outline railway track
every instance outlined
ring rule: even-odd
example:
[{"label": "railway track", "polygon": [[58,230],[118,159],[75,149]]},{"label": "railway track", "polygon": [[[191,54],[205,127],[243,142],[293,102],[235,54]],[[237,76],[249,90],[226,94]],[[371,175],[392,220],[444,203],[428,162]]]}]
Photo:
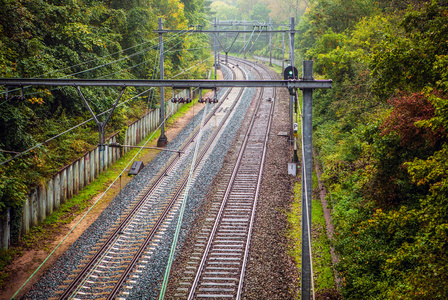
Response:
[{"label": "railway track", "polygon": [[[197,238],[193,252],[186,263],[183,274],[173,289],[173,298],[184,299],[199,299],[220,298],[240,299],[243,291],[245,270],[249,252],[251,236],[255,215],[267,145],[274,107],[275,89],[271,88],[266,88],[259,91],[257,104],[244,137],[238,157],[233,167],[227,170],[223,177],[224,184],[213,198],[210,209]],[[262,68],[252,65],[246,65],[256,72],[262,79],[270,79],[270,75]],[[243,61],[232,59],[234,65],[248,64]]]},{"label": "railway track", "polygon": [[[160,241],[166,237],[169,225],[174,221],[184,192],[195,147],[194,142],[198,138],[200,129],[197,129],[184,144],[181,150],[183,154],[175,157],[171,161],[135,200],[134,205],[113,229],[106,233],[97,246],[93,248],[90,254],[64,283],[56,294],[57,299],[107,299],[126,298],[143,269],[147,268],[146,264],[155,254]],[[236,88],[228,90],[205,118],[203,131],[208,132],[201,144],[195,165],[195,175],[203,168],[205,159],[211,155],[213,147],[217,144],[224,125],[229,118],[244,89]],[[247,75],[239,68],[228,68],[235,79],[244,79]],[[206,105],[212,107],[212,103]]]},{"label": "railway track", "polygon": [[[58,264],[43,282],[56,282],[53,288],[42,283],[24,299],[63,299],[156,299],[167,260],[168,245],[172,239],[182,200],[186,196],[187,185],[200,186],[206,180],[211,168],[210,162],[216,160],[214,151],[225,153],[234,137],[255,92],[258,99],[251,106],[252,114],[245,117],[250,126],[246,134],[236,167],[225,174],[226,181],[231,183],[215,195],[216,200],[206,218],[207,222],[202,229],[202,240],[198,240],[196,252],[187,263],[186,276],[179,284],[175,297],[185,299],[207,297],[240,298],[244,282],[244,270],[250,245],[250,238],[269,131],[269,126],[273,111],[274,88],[267,88],[263,90],[232,88],[220,93],[219,103],[214,104],[208,103],[200,125],[191,126],[191,132],[184,142],[172,143],[181,154],[165,154],[171,158],[161,160],[156,165],[165,165],[156,173],[157,168],[147,174],[154,174],[146,178],[147,182],[137,196],[126,197],[125,212],[119,217],[102,218],[115,225],[100,226],[103,230],[100,235],[95,230],[85,236],[95,238],[88,242],[89,255],[73,255],[77,250],[72,247],[64,265]],[[268,73],[252,64],[233,59],[228,67],[222,66],[233,79],[246,79],[253,70],[257,77],[268,79]],[[195,216],[194,210],[200,207],[202,199],[196,201],[187,219]],[[61,279],[53,281],[61,269]],[[76,245],[82,245],[84,254],[84,243],[76,241]],[[242,103],[240,98],[247,93],[246,99]],[[75,262],[71,263],[69,257],[76,257]],[[213,165],[217,171],[221,167]],[[110,208],[109,213],[115,212]]]}]

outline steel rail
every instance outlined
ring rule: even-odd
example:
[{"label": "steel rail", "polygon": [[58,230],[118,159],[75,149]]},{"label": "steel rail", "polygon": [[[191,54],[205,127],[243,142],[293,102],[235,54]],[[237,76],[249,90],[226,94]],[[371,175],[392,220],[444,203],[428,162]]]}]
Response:
[{"label": "steel rail", "polygon": [[[273,103],[269,114],[268,127],[266,131],[263,149],[263,152],[261,160],[257,186],[255,193],[253,209],[252,211],[246,244],[240,277],[237,294],[237,300],[241,299],[247,261],[250,247],[250,243],[252,235],[253,226],[255,218],[255,214],[258,201],[258,198],[260,190],[262,176],[264,168],[265,158],[266,160],[267,145],[271,128],[274,111],[274,103]],[[273,95],[274,100],[276,95],[276,91],[274,88]]]},{"label": "steel rail", "polygon": [[[180,155],[175,157],[163,171],[161,174],[151,186],[147,192],[141,197],[141,199],[134,207],[131,211],[112,233],[109,237],[103,244],[100,248],[89,261],[78,275],[67,287],[59,298],[60,299],[68,299],[70,294],[72,294],[78,285],[79,286],[85,276],[101,257],[106,250],[113,242],[122,231],[132,218],[135,213],[139,210],[144,203],[145,199],[158,187],[163,180],[166,174],[172,170],[179,159]],[[199,129],[196,129],[192,136],[184,145],[179,151],[181,152],[185,152],[185,150],[199,133]],[[206,120],[207,124],[213,116],[214,112],[223,104],[220,101],[219,104],[209,115]],[[231,92],[227,90],[223,98],[227,96]]]},{"label": "steel rail", "polygon": [[[151,186],[147,192],[142,196],[140,200],[126,217],[103,244],[101,247],[89,261],[80,273],[70,284],[59,298],[60,299],[65,299],[70,298],[70,295],[74,292],[90,271],[96,264],[98,260],[102,257],[104,252],[110,247],[120,233],[126,226],[133,217],[133,216],[140,208],[144,203],[146,198],[158,187],[163,180],[166,174],[172,170],[180,157],[180,155],[175,157],[163,171],[161,174]],[[175,201],[172,200],[162,214],[164,217],[160,217],[148,235],[150,237],[146,240],[150,240],[152,238],[162,222],[166,215],[168,213]],[[185,152],[185,150],[198,135],[200,128],[198,128],[179,151],[180,152]],[[222,104],[221,100],[218,105],[209,113],[204,124],[207,124]],[[118,291],[122,283],[126,278],[122,276],[123,280],[120,285],[116,284],[114,288]],[[230,89],[223,95],[222,99],[226,98],[232,89]],[[227,118],[234,106],[226,113]],[[228,69],[234,73],[232,69]],[[179,192],[184,188],[180,188]],[[129,268],[131,272],[132,267]],[[238,94],[241,95],[242,91]],[[137,262],[138,258],[134,261]]]},{"label": "steel rail", "polygon": [[[223,215],[224,210],[242,161],[248,142],[251,133],[257,117],[257,113],[259,110],[264,93],[261,91],[255,112],[253,114],[242,144],[238,157],[233,170],[217,215],[198,268],[187,299],[190,300],[194,298],[201,277],[217,231]],[[260,183],[261,181],[261,173],[263,169],[264,160],[265,160],[266,147],[269,135],[271,121],[273,113],[274,105],[272,104],[271,106],[268,123],[268,128],[265,135],[264,147],[262,160],[257,181],[257,185],[248,233],[246,240],[246,244],[238,289],[237,292],[237,299],[240,299],[244,277],[245,270],[250,243],[251,234],[253,225],[253,220],[255,215],[256,197],[258,197]],[[242,63],[247,63],[240,61],[242,60],[234,59]],[[257,71],[261,75],[261,72]],[[274,96],[275,94],[275,88],[274,90]]]},{"label": "steel rail", "polygon": [[[148,245],[168,214],[172,207],[175,203],[184,190],[188,182],[188,177],[186,177],[181,184],[177,190],[176,194],[172,198],[169,203],[167,207],[159,218],[157,222],[152,229],[145,240],[120,278],[115,286],[106,299],[110,300],[114,299],[119,292],[123,284],[144,252]],[[236,105],[238,101],[235,100],[232,105],[221,121],[217,128],[210,137],[198,156],[201,159],[196,161],[193,168],[195,171],[202,161],[202,159],[210,148],[213,143]],[[243,92],[242,88],[235,99],[239,99]],[[230,71],[234,72],[233,70]]]}]

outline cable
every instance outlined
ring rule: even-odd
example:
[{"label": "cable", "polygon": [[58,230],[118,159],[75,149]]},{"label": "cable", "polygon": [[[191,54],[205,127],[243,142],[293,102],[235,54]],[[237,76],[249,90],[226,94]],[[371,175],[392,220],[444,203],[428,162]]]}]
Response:
[{"label": "cable", "polygon": [[[93,120],[94,120],[93,117],[59,134],[48,139],[43,142],[36,145],[28,149],[5,161],[1,162],[0,161],[0,166],[1,166],[13,160],[14,159],[19,157],[41,146],[58,137],[75,129]],[[134,99],[139,96],[148,91],[139,94],[117,105],[117,107],[121,106],[133,99]],[[100,116],[112,110],[114,108],[111,108],[97,115],[98,116]]]},{"label": "cable", "polygon": [[[299,112],[301,120],[302,126],[302,130],[301,139],[302,145],[301,149],[302,155],[303,176],[304,186],[305,186],[302,190],[304,191],[305,195],[305,209],[306,221],[308,229],[308,248],[310,259],[311,284],[312,294],[313,300],[315,299],[314,277],[313,268],[313,260],[311,242],[311,223],[309,220],[310,213],[309,210],[309,203],[310,199],[308,199],[308,194],[306,190],[307,182],[306,173],[305,152],[304,148],[303,129],[303,116],[299,105],[297,105],[299,108]],[[302,221],[302,227],[304,223],[304,222],[303,218]]]},{"label": "cable", "polygon": [[[157,44],[127,56],[105,64],[92,68],[82,71],[66,75],[59,78],[66,78],[71,76],[78,75],[84,73],[104,67],[130,58],[136,55],[138,55],[148,51],[152,49],[156,49],[159,45]],[[93,61],[111,56],[125,51],[125,50],[111,54],[107,55],[103,57],[99,57],[94,59],[74,66],[68,67],[61,69],[52,71],[43,75],[45,75],[70,68],[86,64]],[[168,42],[174,39],[178,36],[187,32],[187,29],[177,33],[169,38],[166,42]],[[145,42],[127,49],[126,50],[131,49],[144,44],[151,42],[152,41]],[[28,94],[26,95],[33,95],[38,94],[43,92],[37,92]],[[2,105],[10,100],[6,98],[6,101],[2,102],[0,105]],[[5,92],[0,92],[0,95],[7,93]],[[10,92],[19,90],[15,89]],[[59,88],[53,89],[54,90],[61,89]],[[29,87],[23,87],[28,89]],[[37,77],[32,77],[35,78]]]},{"label": "cable", "polygon": [[199,135],[195,140],[196,144],[194,153],[190,168],[188,177],[188,181],[183,196],[181,208],[179,214],[173,239],[167,264],[164,277],[162,284],[161,291],[159,295],[159,300],[163,300],[164,299],[167,286],[172,263],[174,259],[175,250],[177,245],[183,218],[184,213],[191,186],[191,183],[193,179],[193,174],[201,139],[202,137],[203,129],[205,121],[205,117],[207,114],[207,109],[209,105],[207,102],[202,118]]},{"label": "cable", "polygon": [[[69,74],[62,77],[60,78],[68,78],[66,77],[77,75],[94,70],[113,64],[130,58],[136,55],[138,55],[148,51],[148,50],[157,48],[158,46],[159,45],[154,45],[150,47],[127,56],[111,62],[86,70],[75,73]],[[102,77],[97,77],[96,79],[102,78],[124,72],[136,67],[146,62],[146,61],[139,64],[129,68],[106,75],[100,76]],[[187,38],[190,34],[192,33],[186,30],[184,30],[178,33],[177,33],[169,38],[166,42],[168,42],[174,39],[178,36],[187,32],[188,32]],[[41,92],[34,92],[36,93],[31,93],[27,94],[28,96],[43,93]],[[6,101],[2,102],[0,105],[2,105],[8,101],[10,100],[6,98]],[[59,90],[62,88],[56,88],[49,91]],[[171,49],[178,45],[178,44],[182,42],[183,41],[181,41],[171,48]],[[0,94],[4,94],[7,92],[0,92]],[[130,49],[136,47],[136,46],[132,47],[127,49]],[[19,89],[15,89],[14,91],[18,90]],[[183,50],[185,49],[180,49]],[[90,60],[93,61],[95,60]],[[24,87],[27,88],[29,87]]]},{"label": "cable", "polygon": [[[16,298],[15,297],[22,289],[42,267],[46,262],[55,252],[75,229],[87,215],[96,205],[103,197],[107,193],[126,170],[137,157],[147,144],[153,137],[157,131],[161,127],[161,123],[154,131],[153,133],[139,150],[137,153],[123,169],[119,175],[115,179],[101,195],[92,205],[76,224],[73,227],[61,241],[45,259],[39,266],[16,292],[13,296],[12,299]],[[165,122],[166,120],[168,118],[165,118]]]},{"label": "cable", "polygon": [[[141,54],[148,51],[148,50],[155,49],[159,46],[158,45],[159,44],[154,45],[145,49],[139,51],[130,55],[128,55],[126,56],[111,62],[86,70],[71,74],[67,75],[61,78],[68,78],[66,77],[77,75],[94,70],[113,64],[130,58],[137,55]],[[177,36],[173,37],[172,36],[171,40],[173,39]],[[180,33],[176,34],[178,35],[182,34]],[[169,42],[170,40],[169,40],[165,42]]]},{"label": "cable", "polygon": [[172,79],[175,78],[184,73],[204,62],[211,59],[213,57],[211,56],[208,58],[203,60],[189,68],[184,70],[181,72],[175,75],[168,79]]},{"label": "cable", "polygon": [[[52,71],[38,76],[39,77],[50,74],[56,72],[80,66],[94,61],[112,56],[117,54],[122,53],[130,49],[136,48],[136,47],[144,45],[148,43],[156,41],[158,39],[156,36],[155,38],[149,41],[141,43],[126,49],[110,54],[100,57],[95,58],[91,60],[81,63],[77,65],[66,67],[62,69]],[[142,50],[130,55],[125,56],[127,57],[131,57],[141,53],[141,52],[146,50],[147,49],[156,48],[158,47],[158,43],[144,50]],[[61,78],[64,78],[70,76],[76,75],[78,73],[72,73],[72,74],[64,75],[66,76]],[[184,31],[182,31],[178,33],[175,35],[179,35],[184,33]],[[110,63],[99,66],[101,67],[109,64]],[[171,38],[173,39],[177,36],[175,36]],[[119,61],[121,60],[117,60],[115,62]],[[36,78],[38,77],[34,77],[32,78]]]},{"label": "cable", "polygon": [[109,57],[110,56],[125,52],[126,51],[148,43],[152,42],[158,38],[156,36],[155,38],[149,41],[142,43],[136,45],[126,49],[118,51],[114,53],[110,54],[100,57],[95,58],[88,61],[83,62],[76,65],[66,67],[61,69],[55,70],[33,77],[31,78],[37,78],[54,73],[64,71],[64,70],[73,68],[81,66],[88,63],[93,62],[100,59]]},{"label": "cable", "polygon": [[[93,118],[91,118],[69,129],[38,144],[22,152],[21,152],[13,157],[2,162],[0,162],[0,166],[1,166],[37,148],[60,136],[73,130],[93,120]],[[154,87],[151,88],[143,92],[132,97],[124,102],[121,103],[116,106],[119,107],[140,96],[154,89]],[[193,66],[170,78],[168,79],[172,79],[186,72],[196,66],[211,58],[210,56],[209,58],[204,60]],[[100,116],[112,110],[112,108],[109,109],[97,115],[98,116]]]}]

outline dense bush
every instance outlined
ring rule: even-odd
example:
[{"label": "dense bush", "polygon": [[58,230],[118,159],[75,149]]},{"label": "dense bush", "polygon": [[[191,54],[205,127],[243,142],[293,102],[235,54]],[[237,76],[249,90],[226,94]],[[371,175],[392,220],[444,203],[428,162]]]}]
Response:
[{"label": "dense bush", "polygon": [[[186,29],[189,24],[205,24],[207,8],[204,0],[183,1],[179,0],[131,0],[127,1],[93,0],[76,1],[62,0],[0,0],[0,77],[26,77],[100,79],[104,78],[119,79],[149,79],[158,78],[158,34],[153,32],[158,26],[158,17],[163,17],[166,29]],[[18,212],[29,189],[45,181],[48,176],[97,144],[98,136],[96,123],[91,122],[40,146],[9,163],[3,163],[18,153],[37,145],[82,122],[91,117],[75,89],[71,87],[46,89],[42,87],[24,87],[24,100],[17,97],[4,99],[4,89],[0,91],[0,214],[6,206]],[[194,65],[210,56],[208,38],[203,36],[182,34],[166,40],[166,78],[193,66],[188,73],[176,78],[202,78],[210,64]],[[106,128],[108,134],[120,130],[130,121],[142,115],[158,97],[151,100],[147,93],[116,109]],[[83,87],[82,91],[93,111],[97,114],[109,110],[119,94],[119,89],[113,88]],[[122,103],[145,90],[128,87],[121,100]],[[21,91],[11,92],[17,96]],[[194,47],[196,51],[186,51]]]},{"label": "dense bush", "polygon": [[448,297],[447,281],[448,243],[448,197],[447,193],[448,147],[447,131],[448,127],[448,64],[448,1],[410,1],[404,6],[398,1],[355,1],[348,14],[335,19],[338,1],[318,0],[303,18],[298,42],[302,47],[301,57],[315,60],[315,70],[323,77],[333,79],[333,89],[328,91],[316,91],[314,99],[314,142],[324,169],[324,180],[331,193],[331,202],[336,230],[334,243],[340,259],[337,267],[343,280],[342,293],[345,299],[444,299]]}]

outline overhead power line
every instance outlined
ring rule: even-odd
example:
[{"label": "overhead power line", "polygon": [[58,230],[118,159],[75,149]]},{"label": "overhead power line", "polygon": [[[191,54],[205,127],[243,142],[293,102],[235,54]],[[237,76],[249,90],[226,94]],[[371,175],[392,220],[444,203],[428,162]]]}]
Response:
[{"label": "overhead power line", "polygon": [[[0,166],[1,166],[37,148],[73,130],[89,122],[94,120],[93,117],[73,127],[68,129],[63,132],[52,137],[26,150],[19,153],[13,157],[2,162],[0,162]],[[136,95],[121,103],[117,105],[117,107],[121,106],[127,103],[136,98],[141,96],[154,89],[154,87],[152,87]],[[195,65],[177,74],[170,78],[171,79],[172,79],[184,73],[200,64],[201,64],[210,59],[211,57],[199,62]],[[98,117],[107,113],[111,111],[114,108],[111,108],[97,115]]]},{"label": "overhead power line", "polygon": [[[118,59],[89,69],[74,73],[65,75],[65,76],[59,78],[65,78],[85,73],[91,71],[99,69],[103,67],[111,65],[128,59],[132,57],[146,52],[152,49],[157,49],[158,44],[156,44],[143,50],[137,51],[137,52]],[[147,42],[141,43],[132,47],[110,54],[87,61],[73,66],[69,66],[64,68],[52,71],[36,77],[31,78],[36,78],[51,74],[83,65],[102,59],[127,51],[154,41],[155,39]],[[188,33],[188,30],[183,30],[178,32],[174,35],[169,37],[167,43],[174,39],[183,34]],[[0,106],[4,104],[10,100],[7,99],[1,103],[0,102]],[[40,93],[39,91],[35,93],[31,93],[26,95],[35,95]],[[3,90],[0,95],[7,94]],[[19,90],[17,89],[10,91],[13,92]],[[28,88],[27,86],[23,88]]]}]

